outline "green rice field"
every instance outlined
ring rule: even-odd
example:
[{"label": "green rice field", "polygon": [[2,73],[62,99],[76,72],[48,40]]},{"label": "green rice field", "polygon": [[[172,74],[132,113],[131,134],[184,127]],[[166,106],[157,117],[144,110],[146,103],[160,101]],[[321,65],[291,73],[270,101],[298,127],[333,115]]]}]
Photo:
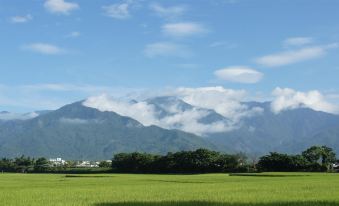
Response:
[{"label": "green rice field", "polygon": [[204,206],[244,206],[248,205],[257,206],[261,205],[265,206],[278,205],[286,206],[333,205],[339,205],[339,174],[331,173],[326,174],[314,173],[267,173],[243,175],[215,174],[191,175],[176,175],[108,174],[73,175],[55,174],[0,174],[0,204],[5,206],[12,205],[68,205],[115,206],[144,206],[148,205],[153,206],[159,205],[164,206]]}]

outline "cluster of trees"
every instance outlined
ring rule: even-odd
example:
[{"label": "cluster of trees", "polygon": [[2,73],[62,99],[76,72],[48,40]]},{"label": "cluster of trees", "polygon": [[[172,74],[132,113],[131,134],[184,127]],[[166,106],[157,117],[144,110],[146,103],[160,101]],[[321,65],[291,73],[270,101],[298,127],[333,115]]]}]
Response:
[{"label": "cluster of trees", "polygon": [[39,172],[43,172],[47,170],[50,166],[49,161],[45,158],[40,158],[36,159],[28,157],[22,156],[14,159],[12,159],[4,158],[0,159],[0,172],[23,172],[21,173],[32,171]]},{"label": "cluster of trees", "polygon": [[[296,155],[291,155],[273,152],[267,155],[260,157],[257,163],[250,164],[244,154],[239,154],[231,155],[205,149],[199,149],[195,151],[185,151],[173,153],[169,153],[166,155],[156,155],[136,152],[132,153],[120,153],[113,156],[112,164],[106,161],[101,161],[98,167],[107,168],[101,172],[115,171],[113,172],[140,173],[210,173],[233,172],[251,172],[255,171],[264,172],[287,172],[302,171],[321,172],[333,170],[333,164],[337,162],[336,155],[331,148],[324,146],[312,146],[300,154]],[[0,172],[53,172],[57,173],[64,172],[71,172],[67,170],[76,166],[75,162],[69,161],[66,165],[58,166],[54,166],[45,158],[34,159],[29,157],[22,156],[14,159],[4,158],[0,160]],[[109,166],[113,170],[106,170]],[[78,171],[70,171],[73,172],[80,172]]]},{"label": "cluster of trees", "polygon": [[173,153],[169,153],[163,156],[144,153],[121,153],[115,155],[112,161],[112,169],[117,172],[140,173],[202,173],[225,172],[234,172],[247,171],[245,164],[246,160],[245,156],[241,154],[233,155],[223,154],[205,149],[199,149],[195,151],[185,151]]},{"label": "cluster of trees", "polygon": [[258,162],[251,164],[246,161],[246,156],[242,154],[230,155],[204,149],[199,149],[195,151],[186,151],[173,153],[169,153],[163,156],[144,153],[124,153],[116,154],[112,161],[112,169],[117,172],[140,173],[198,173],[241,172],[266,172],[295,172],[299,171],[312,172],[323,172],[333,170],[333,164],[337,162],[336,155],[331,148],[324,146],[313,146],[298,155],[291,155],[273,152],[268,155],[260,157]]},{"label": "cluster of trees", "polygon": [[336,155],[330,147],[324,146],[312,146],[300,154],[296,155],[292,155],[284,154],[273,152],[268,155],[261,157],[258,162],[257,167],[260,171],[303,171],[320,172],[333,170],[333,164],[336,163]]}]

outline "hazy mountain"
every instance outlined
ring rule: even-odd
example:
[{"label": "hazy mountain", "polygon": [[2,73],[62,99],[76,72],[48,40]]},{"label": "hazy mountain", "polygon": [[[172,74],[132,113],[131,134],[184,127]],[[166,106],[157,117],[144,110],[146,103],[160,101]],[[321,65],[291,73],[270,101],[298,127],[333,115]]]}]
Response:
[{"label": "hazy mountain", "polygon": [[[243,102],[242,105],[249,111],[255,108],[260,108],[260,112],[253,115],[244,116],[234,124],[232,129],[221,132],[211,132],[203,134],[203,137],[213,143],[219,150],[227,152],[244,152],[253,155],[261,155],[272,151],[276,151],[292,153],[297,153],[314,144],[322,144],[327,145],[336,149],[339,155],[339,116],[306,108],[301,108],[290,110],[286,110],[276,114],[271,109],[271,102]],[[197,121],[203,125],[211,124],[222,121],[227,125],[231,124],[229,119],[211,109],[197,108],[175,97],[157,97],[146,101],[153,105],[160,120],[176,114],[195,109],[199,111],[204,111],[208,114]]]},{"label": "hazy mountain", "polygon": [[255,102],[244,103],[250,107],[259,107],[263,108],[263,111],[260,115],[256,115],[242,120],[241,127],[230,132],[210,134],[209,138],[219,149],[234,152],[241,151],[253,154],[263,154],[272,151],[278,151],[292,153],[299,152],[312,145],[318,144],[323,145],[327,145],[334,148],[339,155],[339,116],[327,113],[316,111],[306,108],[302,108],[283,111],[277,114],[273,113],[270,108],[270,102],[261,103]]},{"label": "hazy mountain", "polygon": [[138,151],[143,152],[164,153],[182,150],[190,150],[202,147],[213,149],[213,145],[207,141],[195,135],[176,130],[168,130],[155,126],[145,127],[137,121],[128,117],[124,117],[112,112],[101,112],[95,109],[83,106],[81,101],[73,104],[67,105],[55,111],[42,114],[35,118],[24,121],[8,121],[0,125],[0,156],[17,156],[23,154],[32,156],[61,157],[68,159],[107,159],[111,158],[113,153]]},{"label": "hazy mountain", "polygon": [[[339,116],[304,108],[282,111],[276,114],[271,111],[270,102],[246,102],[241,104],[249,111],[253,108],[260,108],[260,112],[253,115],[244,116],[238,120],[231,130],[222,130],[222,132],[213,132],[214,126],[221,122],[224,126],[230,124],[230,120],[213,110],[193,106],[175,97],[156,97],[144,101],[152,110],[152,114],[159,124],[158,126],[145,126],[131,117],[123,116],[111,111],[100,111],[94,108],[84,106],[82,102],[73,103],[54,111],[35,112],[36,117],[27,119],[9,119],[0,121],[0,156],[17,156],[23,154],[33,156],[60,157],[68,159],[110,159],[113,153],[138,151],[142,152],[161,153],[183,150],[191,150],[201,147],[213,149],[231,153],[238,152],[244,152],[252,156],[261,155],[273,151],[293,153],[299,152],[312,145],[326,145],[334,148],[339,155]],[[181,131],[188,128],[193,131],[210,131],[201,136]],[[133,109],[137,101],[131,101]],[[2,112],[1,115],[9,115],[9,112]]]}]

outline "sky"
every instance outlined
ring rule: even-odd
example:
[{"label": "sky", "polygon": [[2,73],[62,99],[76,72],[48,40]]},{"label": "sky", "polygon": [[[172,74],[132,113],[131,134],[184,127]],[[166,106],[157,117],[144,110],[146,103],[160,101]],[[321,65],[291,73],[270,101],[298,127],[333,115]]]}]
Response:
[{"label": "sky", "polygon": [[215,91],[222,90],[221,95],[234,91],[242,94],[241,100],[273,101],[278,102],[274,109],[292,108],[301,103],[322,111],[338,113],[339,97],[339,1],[325,0],[297,0],[293,1],[279,0],[180,0],[163,1],[129,0],[101,0],[91,1],[69,0],[0,0],[0,110],[19,112],[47,109],[55,109],[65,104],[103,93],[118,97],[129,96],[144,98],[152,94],[167,94],[176,91],[206,92],[205,88]]}]

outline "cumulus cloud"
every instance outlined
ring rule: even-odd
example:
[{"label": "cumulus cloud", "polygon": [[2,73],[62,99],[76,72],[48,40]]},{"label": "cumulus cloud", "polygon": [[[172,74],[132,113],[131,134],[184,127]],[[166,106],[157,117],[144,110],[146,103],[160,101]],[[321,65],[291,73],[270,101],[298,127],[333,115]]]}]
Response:
[{"label": "cumulus cloud", "polygon": [[193,22],[180,22],[178,23],[169,23],[162,26],[162,32],[166,35],[174,37],[186,37],[195,35],[202,34],[207,32],[207,29],[201,24]]},{"label": "cumulus cloud", "polygon": [[186,102],[194,106],[205,108],[213,110],[234,122],[235,124],[239,122],[241,118],[248,117],[255,115],[262,112],[262,108],[249,108],[240,102],[245,100],[246,95],[246,91],[242,90],[225,89],[225,88],[219,86],[215,87],[211,87],[191,88],[178,88],[175,93],[180,97]]},{"label": "cumulus cloud", "polygon": [[177,57],[188,57],[192,56],[192,53],[189,48],[188,48],[184,45],[175,43],[167,42],[155,42],[157,43],[148,44],[144,50],[144,54],[148,57],[154,57],[161,56],[168,57],[172,56]]},{"label": "cumulus cloud", "polygon": [[[171,91],[166,94],[171,96],[175,99],[179,99],[186,103],[192,105],[192,107],[183,106],[181,101],[166,101],[163,104],[146,101],[129,101],[113,98],[106,95],[97,96],[88,98],[83,104],[89,107],[95,108],[101,111],[110,111],[115,112],[123,116],[127,116],[137,120],[145,126],[154,125],[169,129],[179,129],[188,132],[194,133],[198,135],[204,135],[209,133],[226,132],[238,128],[241,124],[241,119],[256,115],[260,115],[264,109],[258,107],[250,108],[241,102],[246,98],[246,92],[242,90],[232,90],[219,87],[186,88],[182,87]],[[224,118],[206,123],[200,121],[204,118],[217,113]]]},{"label": "cumulus cloud", "polygon": [[44,43],[31,43],[33,44],[24,45],[22,48],[22,49],[30,51],[35,52],[42,54],[52,55],[61,54],[66,52],[66,50],[59,47],[55,45]]},{"label": "cumulus cloud", "polygon": [[284,42],[284,46],[301,46],[312,43],[313,42],[313,38],[309,37],[293,37],[286,39]]},{"label": "cumulus cloud", "polygon": [[200,122],[198,121],[202,119],[210,114],[208,111],[195,108],[189,110],[183,111],[178,110],[174,114],[166,116],[165,117],[160,119],[158,125],[165,128],[172,129],[179,129],[184,131],[193,133],[199,135],[205,135],[203,134],[222,132],[228,131],[233,129],[232,125],[228,125],[228,122],[222,121],[217,121],[206,124]]},{"label": "cumulus cloud", "polygon": [[243,66],[231,66],[233,67],[229,67],[214,71],[214,75],[219,79],[233,82],[244,83],[249,83],[247,84],[255,83],[259,82],[262,78],[263,77],[263,73],[257,71],[251,68]]},{"label": "cumulus cloud", "polygon": [[332,44],[323,46],[317,46],[301,48],[301,49],[285,51],[280,53],[272,54],[257,58],[255,61],[259,64],[264,66],[271,67],[275,67],[282,66],[299,62],[312,59],[318,58],[325,55],[329,49],[337,48],[339,45],[335,43],[336,44]]},{"label": "cumulus cloud", "polygon": [[101,111],[110,111],[118,113],[119,115],[131,117],[131,118],[135,119],[141,123],[146,126],[157,124],[157,120],[155,116],[154,106],[150,105],[149,105],[145,102],[131,102],[123,100],[116,99],[107,95],[103,94],[105,95],[96,96],[88,98],[83,104],[85,106],[95,108]]},{"label": "cumulus cloud", "polygon": [[292,89],[288,88],[281,88],[277,87],[273,92],[274,99],[271,104],[271,108],[274,113],[279,113],[285,110],[290,110],[300,108],[309,108],[314,110],[319,111],[330,113],[338,114],[339,110],[338,106],[332,104],[327,101],[324,96],[319,91],[315,90],[304,92],[296,91]]},{"label": "cumulus cloud", "polygon": [[33,19],[32,15],[28,14],[24,16],[15,16],[11,17],[11,22],[14,23],[25,23]]},{"label": "cumulus cloud", "polygon": [[182,15],[187,10],[185,6],[177,6],[165,7],[159,4],[155,4],[155,3],[150,5],[150,9],[155,12],[155,13],[161,17],[173,19],[174,18],[176,18]]},{"label": "cumulus cloud", "polygon": [[64,0],[46,0],[44,4],[44,6],[48,11],[52,13],[63,14],[68,14],[72,11],[78,9],[79,9],[79,5],[77,3],[69,2],[68,2]]},{"label": "cumulus cloud", "polygon": [[[155,105],[146,101],[131,101],[121,100],[110,97],[107,95],[99,95],[101,96],[90,97],[84,102],[84,106],[95,108],[101,111],[108,111],[115,112],[123,116],[127,116],[135,119],[145,126],[156,125],[168,129],[178,129],[200,135],[204,135],[210,133],[222,132],[229,131],[235,128],[235,123],[226,119],[220,120],[208,123],[202,123],[201,120],[211,114],[211,110],[198,107],[187,108],[183,109],[182,105],[178,101],[170,102],[166,102],[164,106],[159,104]],[[165,111],[166,115],[160,115],[161,111],[156,107],[160,107]]]},{"label": "cumulus cloud", "polygon": [[129,9],[130,5],[127,3],[122,3],[120,4],[112,4],[107,6],[103,6],[102,8],[104,11],[106,16],[108,16],[117,19],[125,19],[129,17],[130,17]]}]

